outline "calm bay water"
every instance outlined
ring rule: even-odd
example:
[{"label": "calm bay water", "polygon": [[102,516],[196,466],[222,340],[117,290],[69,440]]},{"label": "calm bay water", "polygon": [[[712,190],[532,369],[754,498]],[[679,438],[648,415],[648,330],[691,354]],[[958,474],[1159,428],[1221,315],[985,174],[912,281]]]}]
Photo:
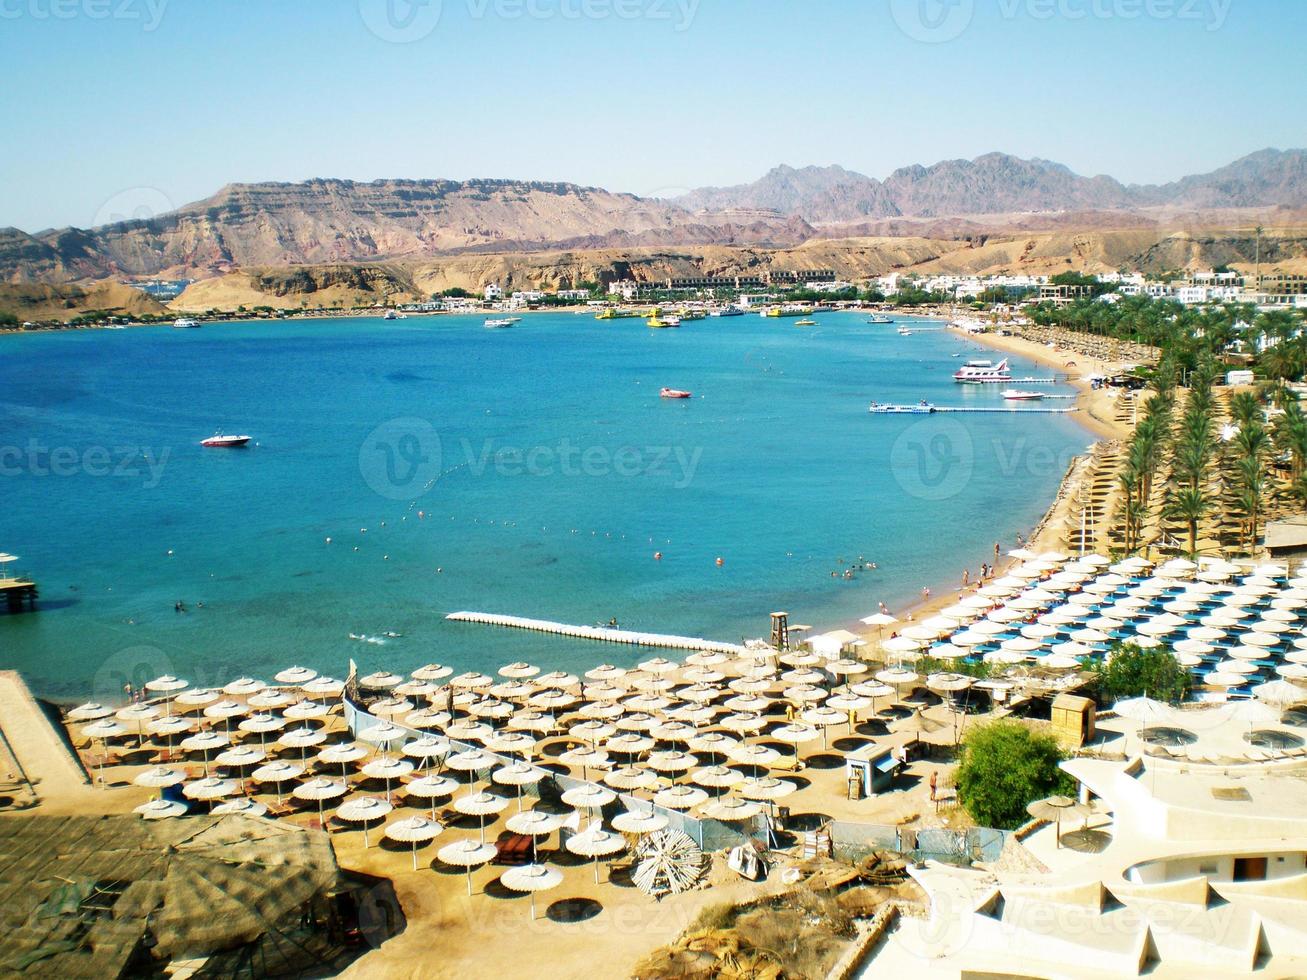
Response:
[{"label": "calm bay water", "polygon": [[[289,321],[0,337],[0,550],[17,553],[42,590],[38,614],[0,617],[0,666],[19,668],[39,694],[113,698],[123,684],[167,671],[207,683],[302,663],[342,677],[352,656],[362,669],[408,669],[432,660],[486,671],[517,658],[567,670],[638,659],[639,651],[443,622],[445,612],[469,609],[734,640],[765,633],[770,610],[788,608],[793,620],[831,629],[874,611],[879,600],[899,609],[925,586],[948,587],[1040,519],[1069,461],[1091,438],[1069,418],[1029,413],[871,417],[869,400],[1002,406],[998,392],[954,385],[948,376],[975,347],[926,323],[910,338],[851,314],[821,314],[814,329],[754,316],[696,321],[678,330],[649,330],[638,320],[601,322],[567,313],[531,315],[510,330],[486,330],[479,317]],[[246,450],[203,450],[197,442],[218,427],[255,436]],[[663,385],[694,390],[690,402],[659,399]],[[879,566],[846,580],[840,573],[860,558]],[[1018,359],[1016,375],[1048,373]]]}]

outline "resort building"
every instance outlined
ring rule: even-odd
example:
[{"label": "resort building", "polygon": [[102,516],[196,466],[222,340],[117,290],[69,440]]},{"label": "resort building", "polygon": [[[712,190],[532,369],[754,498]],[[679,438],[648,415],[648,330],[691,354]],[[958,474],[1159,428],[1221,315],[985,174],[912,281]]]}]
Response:
[{"label": "resort building", "polygon": [[496,283],[491,283],[484,287],[484,299],[488,302],[495,302],[503,299],[503,289]]}]

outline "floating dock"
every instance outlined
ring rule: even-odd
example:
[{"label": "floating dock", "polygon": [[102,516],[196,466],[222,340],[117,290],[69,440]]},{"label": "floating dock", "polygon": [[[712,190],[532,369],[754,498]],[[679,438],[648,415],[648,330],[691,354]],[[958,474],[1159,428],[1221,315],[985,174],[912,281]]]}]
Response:
[{"label": "floating dock", "polygon": [[879,415],[925,415],[947,413],[998,413],[1011,415],[1020,414],[1065,414],[1077,411],[1075,407],[1054,408],[1044,407],[988,406],[970,406],[900,405],[886,404],[873,406],[869,410],[870,414]]},{"label": "floating dock", "polygon": [[10,613],[19,613],[25,610],[33,612],[36,608],[36,601],[38,597],[37,588],[34,582],[19,578],[0,578],[0,596],[3,596],[5,606]]},{"label": "floating dock", "polygon": [[519,629],[581,639],[630,645],[684,650],[718,652],[733,655],[743,655],[748,651],[741,645],[689,637],[632,631],[613,628],[574,625],[515,616],[461,611],[448,614],[445,619],[452,621]]}]

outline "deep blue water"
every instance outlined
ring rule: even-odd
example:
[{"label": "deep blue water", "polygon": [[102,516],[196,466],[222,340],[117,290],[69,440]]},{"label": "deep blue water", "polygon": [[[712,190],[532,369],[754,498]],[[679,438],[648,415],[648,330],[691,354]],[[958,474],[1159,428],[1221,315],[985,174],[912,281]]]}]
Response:
[{"label": "deep blue water", "polygon": [[[170,671],[203,683],[303,663],[342,677],[349,663],[402,670],[433,660],[488,669],[516,658],[568,669],[637,658],[638,651],[443,622],[444,612],[471,609],[728,639],[765,634],[770,610],[788,608],[794,621],[831,629],[874,611],[879,600],[899,609],[925,586],[947,587],[1039,519],[1072,455],[1091,438],[1068,418],[1041,414],[870,416],[869,400],[1002,405],[998,392],[954,385],[948,376],[974,347],[940,330],[905,337],[853,314],[822,314],[815,329],[752,316],[691,322],[679,330],[649,330],[638,320],[601,322],[570,314],[540,314],[497,332],[471,317],[260,322],[0,337],[0,550],[17,553],[41,588],[40,612],[0,617],[0,665],[22,669],[38,692],[57,697],[112,696],[125,680]],[[256,437],[247,450],[205,450],[197,442],[218,427]],[[833,575],[861,557],[880,566],[849,580]],[[660,400],[663,384],[695,391],[690,402]],[[1018,360],[1017,375],[1048,373]],[[384,645],[349,639],[351,633],[386,639]]]}]

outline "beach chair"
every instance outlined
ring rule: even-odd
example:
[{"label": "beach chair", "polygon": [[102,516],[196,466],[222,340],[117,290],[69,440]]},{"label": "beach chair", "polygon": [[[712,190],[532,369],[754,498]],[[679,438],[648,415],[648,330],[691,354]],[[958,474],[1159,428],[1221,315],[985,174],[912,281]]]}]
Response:
[{"label": "beach chair", "polygon": [[505,830],[495,842],[496,854],[491,863],[498,865],[518,866],[530,863],[532,854],[532,836],[518,834]]}]

